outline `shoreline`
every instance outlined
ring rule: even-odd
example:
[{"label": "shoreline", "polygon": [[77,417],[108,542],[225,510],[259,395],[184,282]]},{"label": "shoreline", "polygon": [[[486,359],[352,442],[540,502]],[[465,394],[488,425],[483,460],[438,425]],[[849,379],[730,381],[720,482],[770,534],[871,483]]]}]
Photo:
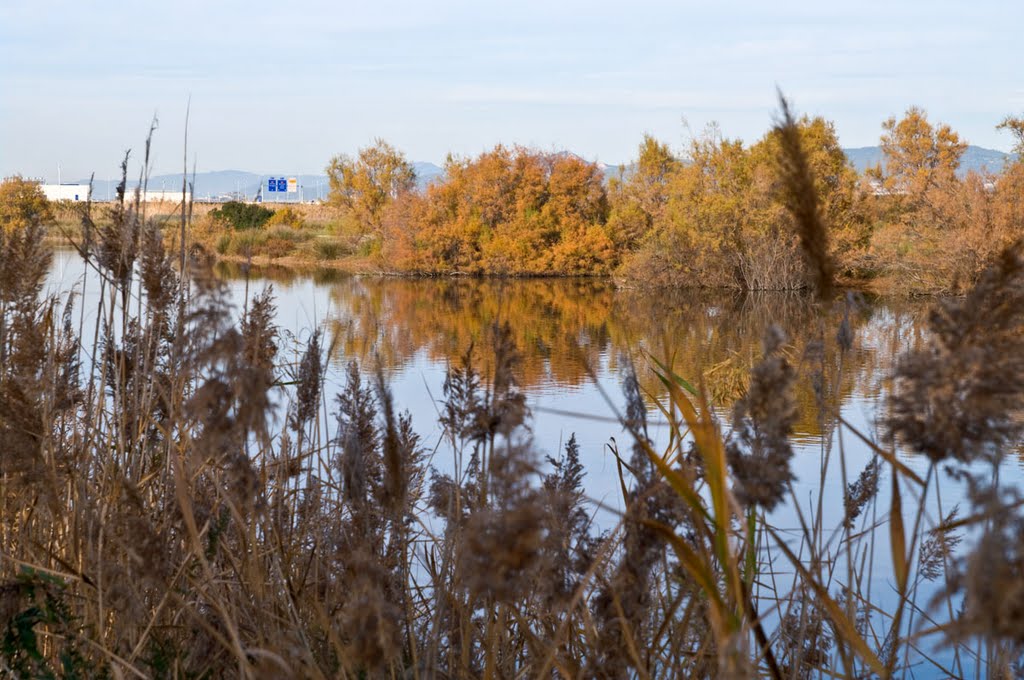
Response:
[{"label": "shoreline", "polygon": [[[806,294],[809,289],[745,289],[725,287],[697,286],[643,285],[614,274],[503,273],[489,272],[411,272],[384,268],[370,256],[351,255],[340,258],[322,260],[293,255],[274,257],[266,255],[240,256],[219,253],[208,247],[208,251],[218,264],[288,269],[296,273],[310,273],[320,270],[350,276],[370,276],[384,278],[429,279],[528,280],[544,279],[555,280],[579,280],[610,281],[618,290],[681,291],[713,290],[740,293],[765,293]],[[959,293],[952,291],[929,291],[899,290],[885,285],[884,274],[877,278],[869,279],[837,278],[835,288],[838,294],[851,293],[894,298],[929,298],[960,297]],[[43,242],[51,247],[73,249],[77,247],[68,232],[72,231],[67,224],[57,225],[57,234],[50,230]]]},{"label": "shoreline", "polygon": [[[274,268],[285,269],[297,274],[325,271],[348,276],[361,276],[415,280],[422,279],[530,280],[585,280],[610,282],[619,291],[719,291],[739,294],[762,293],[803,295],[808,293],[808,289],[748,289],[702,286],[646,286],[629,281],[613,274],[506,273],[434,272],[408,272],[382,268],[369,257],[355,256],[325,260],[318,260],[290,255],[279,257],[256,255],[249,257],[221,254],[212,250],[211,255],[216,263],[240,267]],[[838,294],[851,293],[893,298],[958,297],[954,292],[895,292],[873,284],[874,280],[840,279],[834,284]],[[48,234],[43,243],[55,248],[77,249],[76,244],[64,235]]]}]

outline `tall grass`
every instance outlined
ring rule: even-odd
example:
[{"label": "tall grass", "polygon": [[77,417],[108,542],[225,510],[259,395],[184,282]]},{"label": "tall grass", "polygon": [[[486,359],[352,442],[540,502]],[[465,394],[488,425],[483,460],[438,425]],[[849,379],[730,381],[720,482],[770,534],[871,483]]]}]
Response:
[{"label": "tall grass", "polygon": [[[796,358],[783,329],[772,328],[730,423],[717,416],[706,386],[686,380],[700,371],[647,355],[664,391],[647,395],[627,370],[622,426],[632,436],[616,451],[624,503],[613,524],[597,527],[575,438],[555,458],[543,459],[528,430],[530,410],[518,383],[520,357],[508,326],[494,325],[487,348],[471,348],[449,369],[439,413],[445,440],[432,449],[400,411],[382,370],[350,364],[333,401],[324,382],[331,340],[315,331],[295,357],[283,352],[270,289],[254,295],[237,316],[203,252],[181,241],[169,256],[161,226],[126,196],[122,182],[117,205],[105,216],[84,213],[80,250],[99,280],[95,333],[83,338],[84,311],[69,300],[41,296],[49,259],[40,224],[0,235],[0,669],[15,677],[755,677],[1008,676],[1024,642],[1021,496],[999,484],[1000,458],[1019,443],[1024,382],[1024,256],[1019,245],[1007,250],[966,298],[939,305],[925,346],[903,355],[895,371],[886,419],[876,437],[847,425],[833,399],[851,341],[849,328],[821,329],[817,345],[836,344],[840,361],[826,364],[823,351]],[[811,367],[820,415],[839,446],[822,446],[820,478],[839,472],[846,490],[841,521],[826,527],[823,510],[797,497],[791,460],[796,361]],[[832,304],[825,226],[815,210],[798,141],[784,146],[797,223],[821,309]],[[925,509],[942,465],[969,489],[970,507],[932,517]],[[866,469],[848,470],[843,440],[860,437],[874,454]],[[651,408],[670,424],[667,441],[656,447],[646,427]],[[927,455],[931,467],[920,476],[901,457],[908,450]],[[797,528],[773,526],[771,512],[783,506],[797,515]],[[891,552],[891,575],[878,583],[872,566]],[[952,655],[930,657],[932,640],[949,646]],[[924,598],[926,580],[940,580],[939,596]],[[442,473],[431,465],[439,455],[453,457]]]}]

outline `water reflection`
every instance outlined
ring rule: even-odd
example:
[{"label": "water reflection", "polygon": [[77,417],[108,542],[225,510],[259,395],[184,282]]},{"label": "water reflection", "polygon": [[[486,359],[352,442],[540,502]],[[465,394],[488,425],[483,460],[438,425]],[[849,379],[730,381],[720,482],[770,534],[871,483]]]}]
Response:
[{"label": "water reflection", "polygon": [[279,265],[258,265],[233,262],[220,261],[213,267],[218,276],[229,281],[241,281],[247,279],[277,284],[292,285],[301,281],[311,281],[318,285],[325,286],[349,277],[349,275],[337,270],[324,267],[297,268],[293,267],[283,267]]},{"label": "water reflection", "polygon": [[[895,357],[923,340],[931,301],[856,296],[851,305],[841,300],[824,308],[810,303],[807,297],[777,293],[741,294],[700,291],[657,292],[618,290],[610,281],[589,279],[421,279],[349,276],[333,270],[300,271],[282,267],[248,267],[221,263],[217,271],[230,282],[238,298],[271,282],[275,287],[282,330],[298,334],[321,322],[333,340],[334,371],[353,358],[368,368],[379,361],[395,382],[398,403],[412,411],[418,430],[438,439],[436,402],[446,366],[475,344],[477,360],[486,371],[488,332],[494,322],[508,322],[522,357],[519,380],[534,410],[534,434],[539,445],[551,453],[574,432],[581,439],[591,481],[609,474],[604,444],[623,433],[613,421],[615,406],[622,407],[619,386],[624,361],[634,361],[641,385],[651,399],[651,418],[661,420],[653,401],[664,393],[646,354],[664,361],[690,382],[702,382],[724,419],[746,387],[749,371],[762,355],[761,340],[768,325],[778,324],[790,338],[786,351],[801,375],[796,387],[800,418],[794,436],[804,456],[795,464],[800,482],[816,492],[841,494],[840,480],[819,480],[815,453],[836,445],[834,414],[838,414],[872,436]],[[870,458],[869,448],[849,437],[846,453],[852,475]],[[843,352],[835,337],[847,318],[853,344]],[[565,417],[566,411],[611,420],[602,425],[591,419]],[[927,463],[901,450],[900,455],[917,467]]]},{"label": "water reflection", "polygon": [[[591,381],[598,366],[618,374],[622,361],[634,358],[642,386],[652,395],[661,395],[662,387],[645,358],[636,359],[643,351],[668,363],[681,375],[694,383],[702,379],[717,406],[727,409],[744,392],[749,371],[761,354],[761,340],[768,325],[779,324],[788,334],[790,359],[802,372],[798,397],[802,416],[797,432],[808,437],[822,434],[816,403],[819,398],[840,409],[856,394],[875,399],[895,353],[919,335],[914,306],[905,311],[888,304],[862,303],[848,315],[854,338],[853,350],[843,353],[834,338],[846,312],[841,305],[824,312],[798,296],[685,294],[652,296],[636,291],[617,292],[610,283],[589,281],[388,280],[348,278],[329,285],[330,326],[337,339],[336,356],[368,359],[376,355],[388,370],[401,370],[421,357],[443,364],[464,353],[471,344],[486,345],[490,326],[497,321],[509,324],[522,355],[521,380],[525,391],[579,387]],[[486,361],[486,347],[477,354]]]},{"label": "water reflection", "polygon": [[[379,361],[392,375],[425,363],[445,366],[475,344],[477,357],[486,366],[488,331],[495,322],[509,323],[522,357],[520,381],[527,394],[573,389],[592,383],[597,373],[620,374],[623,361],[634,360],[642,387],[653,397],[663,393],[644,352],[670,364],[678,374],[694,382],[703,381],[715,404],[725,412],[744,391],[750,368],[761,356],[761,340],[768,325],[778,324],[789,337],[787,352],[801,374],[798,391],[801,418],[796,435],[807,441],[828,433],[819,404],[839,413],[854,400],[875,406],[896,355],[921,340],[927,305],[910,300],[882,300],[859,297],[822,308],[800,295],[775,293],[741,294],[700,291],[656,292],[617,290],[610,281],[587,279],[416,279],[348,276],[333,270],[298,271],[281,267],[253,267],[224,263],[217,270],[227,279],[265,280],[285,288],[308,282],[328,295],[327,326],[334,339],[334,360]],[[844,353],[835,338],[845,318],[852,334],[852,347]]]}]

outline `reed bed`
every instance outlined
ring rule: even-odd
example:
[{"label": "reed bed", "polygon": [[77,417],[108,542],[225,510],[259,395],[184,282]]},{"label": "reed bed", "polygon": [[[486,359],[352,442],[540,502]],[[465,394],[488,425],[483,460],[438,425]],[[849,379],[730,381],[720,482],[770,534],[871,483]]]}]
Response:
[{"label": "reed bed", "polygon": [[[840,360],[826,364],[824,350],[796,357],[783,329],[772,328],[729,422],[716,416],[706,386],[687,381],[700,367],[675,367],[666,357],[641,356],[662,383],[660,394],[643,393],[632,370],[624,378],[623,444],[616,448],[623,503],[612,524],[597,527],[575,438],[555,457],[544,458],[529,432],[530,408],[517,382],[519,356],[508,326],[494,325],[487,347],[471,348],[449,369],[439,410],[445,441],[425,442],[416,434],[379,368],[349,364],[343,386],[324,385],[332,339],[314,331],[295,357],[283,352],[269,289],[234,310],[205,253],[169,237],[121,185],[116,205],[102,216],[85,209],[77,247],[100,279],[95,332],[83,338],[84,312],[73,298],[41,295],[49,258],[40,223],[0,232],[0,671],[9,677],[400,677],[404,678],[927,677],[1012,677],[1024,642],[1024,499],[999,481],[999,462],[1020,443],[1024,386],[1024,259],[1020,243],[1004,252],[966,297],[938,303],[926,342],[900,357],[878,433],[861,433],[845,422],[832,397],[852,340],[848,324],[821,329],[817,347],[833,342]],[[840,446],[823,445],[820,476],[839,469],[846,489],[842,521],[833,527],[794,493],[793,444],[795,364],[811,365],[819,413]],[[821,311],[835,304],[823,225],[796,136],[784,136],[784,166],[797,228]],[[941,473],[967,487],[970,506],[934,517],[924,509]],[[842,438],[860,438],[874,452],[866,468],[848,471]],[[656,447],[646,428],[651,410],[670,424],[667,441]],[[800,519],[796,531],[773,526],[769,513],[788,505]],[[882,584],[873,577],[874,559],[888,550],[893,568]],[[905,463],[908,452],[928,457],[924,476]],[[785,105],[779,127],[784,134],[795,124]],[[431,462],[450,455],[442,473]]]}]

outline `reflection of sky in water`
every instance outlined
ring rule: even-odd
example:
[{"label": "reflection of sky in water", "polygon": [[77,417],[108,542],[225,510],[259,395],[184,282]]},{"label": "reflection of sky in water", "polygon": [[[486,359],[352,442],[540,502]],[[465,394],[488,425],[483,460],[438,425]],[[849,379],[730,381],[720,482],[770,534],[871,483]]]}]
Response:
[{"label": "reflection of sky in water", "polygon": [[[608,313],[611,332],[601,322],[595,331],[593,310],[572,311],[537,307],[538,317],[521,316],[514,321],[529,327],[516,330],[535,340],[536,354],[528,356],[532,382],[523,387],[533,414],[530,427],[540,455],[555,455],[574,433],[586,468],[587,495],[610,508],[621,508],[618,466],[607,444],[614,438],[627,461],[632,443],[614,418],[624,409],[620,353],[644,346],[657,356],[661,319],[630,326],[616,317],[618,295],[605,292],[596,313]],[[414,282],[365,279],[358,282],[334,276],[321,283],[310,276],[284,275],[273,282],[278,324],[282,333],[279,357],[296,362],[312,327],[322,326],[330,333],[340,328],[358,332],[366,322],[366,299],[377,297],[374,322],[395,327],[379,329],[377,337],[406,349],[390,353],[385,368],[398,408],[409,410],[424,447],[432,453],[430,465],[449,472],[453,464],[441,441],[442,433],[437,420],[447,363],[459,358],[439,356],[439,349],[468,333],[458,322],[435,315],[432,297],[446,290],[433,281]],[[884,394],[883,377],[890,367],[892,355],[920,336],[923,304],[874,302],[856,330],[855,349],[845,358],[848,385],[839,387],[840,409],[845,420],[870,437],[875,433],[879,394]],[[843,482],[840,461],[845,459],[848,484],[854,481],[871,458],[871,450],[850,431],[832,432],[830,449],[816,427],[795,434],[794,488],[805,518],[816,515],[820,503],[824,542],[836,544],[843,517]],[[872,561],[873,597],[884,609],[895,604],[887,528],[877,531]],[[82,291],[83,263],[72,251],[58,250],[46,288],[50,292]],[[350,357],[360,359],[365,370],[372,370],[373,356],[355,343],[348,348],[361,356],[332,356],[326,383],[331,396],[341,388],[344,367]],[[770,522],[790,539],[793,550],[806,555],[806,546],[801,546],[796,509],[790,503],[771,514]],[[588,356],[597,385],[580,368],[576,379],[564,379],[572,357],[556,356],[565,345],[590,344]],[[98,298],[99,282],[93,275],[85,285],[85,295],[74,302],[84,311],[83,334],[90,345]],[[714,323],[735,323],[724,306],[713,304],[702,307],[703,316],[713,323],[688,336],[706,343],[721,330]],[[265,283],[254,274],[248,284],[241,278],[227,278],[231,298],[240,310],[246,297],[261,292]],[[964,488],[938,472],[943,512],[958,504],[965,508]],[[891,480],[884,465],[877,508],[864,511],[881,519],[887,515]],[[564,338],[541,338],[542,323],[569,323],[578,316],[589,328],[563,328]],[[658,449],[669,441],[662,414],[652,407],[650,433]],[[908,528],[921,501],[913,497],[917,490],[903,483],[903,510]],[[761,347],[754,341],[728,348],[728,355],[756,359]],[[936,493],[925,500],[927,527],[940,521]],[[901,455],[901,460],[924,478],[928,462],[921,456]],[[397,286],[407,295],[424,295],[423,303],[388,296],[389,288]],[[1021,476],[1018,460],[1005,465],[1007,481],[1018,482]],[[404,328],[402,312],[411,310],[418,315],[414,322],[426,327]],[[615,524],[614,513],[598,511],[597,520],[603,527]],[[936,585],[924,583],[918,601],[928,602]],[[846,577],[845,564],[836,566],[836,590]],[[832,458],[824,480],[820,479],[821,462],[826,454]],[[657,382],[643,379],[643,359],[638,360],[641,382],[650,391]],[[770,306],[765,319],[786,325],[786,315],[774,319]],[[782,587],[792,576],[790,568],[775,581]],[[482,343],[476,357],[486,364],[486,343]],[[729,425],[729,409],[719,410],[723,426]],[[510,284],[502,295],[516,295],[517,286]],[[563,284],[545,283],[545,295]],[[776,565],[785,562],[782,554],[775,551]],[[446,340],[432,343],[432,334]],[[674,329],[687,329],[686,320]],[[330,434],[337,428],[331,417]],[[948,663],[948,652],[939,654]]]}]

